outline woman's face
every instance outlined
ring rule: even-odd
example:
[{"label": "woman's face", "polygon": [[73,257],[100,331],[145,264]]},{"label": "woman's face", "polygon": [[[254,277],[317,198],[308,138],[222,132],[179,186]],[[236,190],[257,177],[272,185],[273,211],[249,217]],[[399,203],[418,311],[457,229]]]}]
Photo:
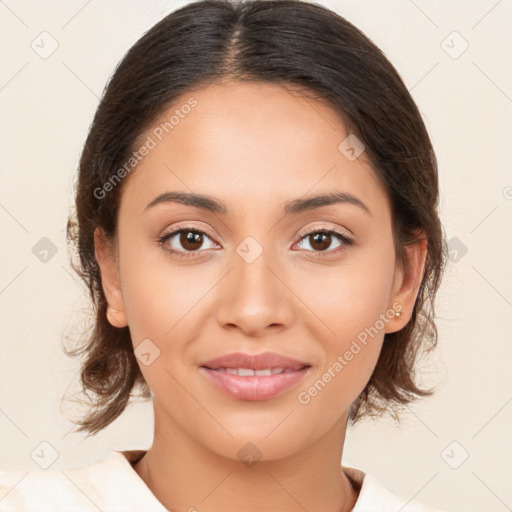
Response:
[{"label": "woman's face", "polygon": [[[141,370],[154,395],[155,422],[173,432],[184,432],[211,451],[235,459],[248,441],[256,445],[262,459],[278,459],[308,446],[329,432],[344,431],[349,407],[367,384],[378,359],[385,333],[401,329],[410,317],[415,295],[409,291],[404,273],[396,266],[388,199],[356,143],[353,152],[346,147],[349,133],[330,109],[273,84],[231,82],[187,93],[144,134],[139,166],[125,178],[118,220],[117,266],[98,249],[104,288],[110,305],[122,312],[108,314],[113,325],[128,325]],[[212,363],[209,371],[202,367],[211,360],[234,353],[257,354],[272,353],[297,360],[305,369],[270,375],[236,375]],[[171,193],[205,197],[209,200],[168,200]],[[259,369],[287,366],[278,360],[263,361]],[[316,196],[331,196],[331,200],[309,201]],[[252,367],[237,360],[231,366]],[[321,234],[320,230],[331,230],[339,234]],[[402,317],[393,316],[403,306]]]}]

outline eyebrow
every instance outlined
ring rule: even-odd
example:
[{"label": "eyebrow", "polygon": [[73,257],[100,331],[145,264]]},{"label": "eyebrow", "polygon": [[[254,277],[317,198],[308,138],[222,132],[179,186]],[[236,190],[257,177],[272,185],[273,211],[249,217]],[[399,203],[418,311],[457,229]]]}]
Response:
[{"label": "eyebrow", "polygon": [[[317,195],[306,198],[301,198],[286,202],[284,208],[284,215],[295,214],[314,209],[335,204],[351,204],[359,207],[371,215],[371,212],[365,203],[350,193],[342,192],[333,192],[333,193]],[[150,209],[159,204],[166,203],[177,203],[191,206],[214,213],[227,214],[228,210],[225,204],[213,197],[201,194],[180,192],[173,191],[160,194],[147,205],[144,211]]]}]

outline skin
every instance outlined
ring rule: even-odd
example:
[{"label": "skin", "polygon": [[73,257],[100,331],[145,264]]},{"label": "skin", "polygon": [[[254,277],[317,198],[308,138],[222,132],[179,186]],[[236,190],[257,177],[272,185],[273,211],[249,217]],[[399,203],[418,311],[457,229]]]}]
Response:
[{"label": "skin", "polygon": [[[153,125],[169,118],[173,111],[193,96],[199,104],[148,154],[123,184],[116,239],[110,245],[97,229],[94,240],[107,303],[120,312],[108,311],[108,319],[115,327],[129,326],[134,348],[148,338],[161,353],[150,365],[138,364],[154,395],[154,445],[134,468],[159,500],[170,510],[230,511],[290,511],[317,510],[336,512],[352,510],[358,496],[341,465],[349,407],[366,385],[377,362],[385,333],[400,330],[410,319],[424,267],[426,248],[424,241],[406,249],[410,265],[405,272],[396,261],[392,235],[390,202],[364,155],[351,162],[337,147],[349,135],[342,121],[326,106],[273,84],[227,82],[187,93]],[[312,367],[300,384],[274,398],[258,402],[237,399],[222,393],[198,370],[199,365],[209,359],[235,351],[258,353],[273,351],[308,362]],[[298,402],[297,393],[308,389],[350,346],[359,333],[370,326],[397,301],[402,307],[402,316],[387,321],[383,329],[306,405]],[[348,192],[363,201],[371,213],[353,204],[341,203],[284,216],[284,202],[332,191]],[[189,205],[166,203],[144,210],[155,197],[168,190],[211,195],[226,204],[228,214],[211,213]],[[168,253],[157,238],[177,228],[209,230],[188,260]],[[249,264],[235,250],[248,235],[254,238],[264,252]],[[343,243],[333,236],[321,246],[309,235],[319,228],[334,229],[355,241],[337,251]],[[249,442],[256,446],[262,457],[250,468],[239,459],[236,453]],[[166,242],[166,246],[186,253],[178,235]]]}]

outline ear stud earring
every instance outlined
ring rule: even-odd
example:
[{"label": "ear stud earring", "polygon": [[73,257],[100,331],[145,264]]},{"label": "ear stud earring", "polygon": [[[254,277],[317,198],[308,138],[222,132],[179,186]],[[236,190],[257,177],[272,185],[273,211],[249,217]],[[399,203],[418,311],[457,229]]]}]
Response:
[{"label": "ear stud earring", "polygon": [[[121,324],[123,324],[125,320],[125,316],[123,311],[117,309],[109,306],[107,309],[106,315],[105,315],[110,324],[114,326],[115,327],[120,328],[125,327]],[[124,315],[117,315],[117,313],[121,313]]]},{"label": "ear stud earring", "polygon": [[401,312],[400,311],[396,311],[395,313],[395,317],[399,317],[401,316]]}]

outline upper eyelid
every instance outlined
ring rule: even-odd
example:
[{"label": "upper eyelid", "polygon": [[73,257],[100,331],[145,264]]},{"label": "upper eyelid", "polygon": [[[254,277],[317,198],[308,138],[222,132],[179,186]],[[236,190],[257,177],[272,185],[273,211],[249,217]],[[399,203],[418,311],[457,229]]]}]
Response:
[{"label": "upper eyelid", "polygon": [[335,227],[316,224],[304,230],[299,231],[296,236],[300,237],[301,239],[310,234],[320,231],[333,231],[348,238],[352,239],[353,237],[352,233],[348,229],[344,228]]},{"label": "upper eyelid", "polygon": [[207,228],[202,227],[198,227],[191,225],[186,225],[182,226],[178,226],[168,230],[164,230],[164,233],[160,236],[163,237],[171,235],[175,235],[180,232],[185,231],[193,231],[200,232],[206,234],[211,238],[215,240],[215,236],[213,232]]}]

